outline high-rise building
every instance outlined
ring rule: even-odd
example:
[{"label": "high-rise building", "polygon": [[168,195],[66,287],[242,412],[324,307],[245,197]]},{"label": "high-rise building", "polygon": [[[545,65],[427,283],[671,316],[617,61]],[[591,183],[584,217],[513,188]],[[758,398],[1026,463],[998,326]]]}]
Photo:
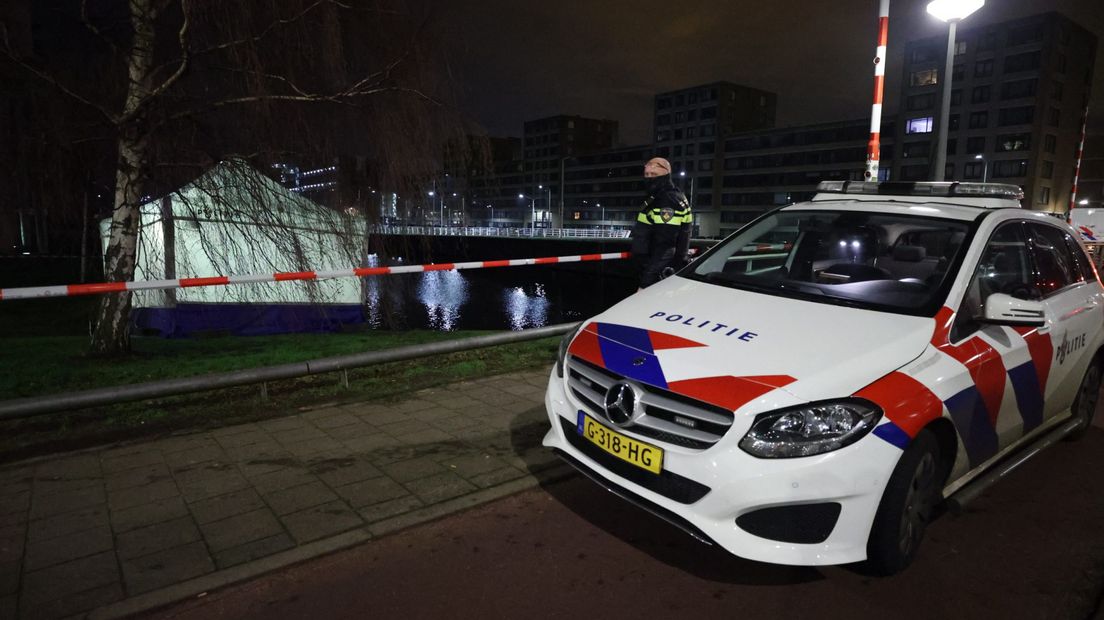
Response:
[{"label": "high-rise building", "polygon": [[[769,209],[812,198],[818,182],[825,180],[863,180],[866,149],[869,133],[869,119],[858,119],[749,132],[736,135],[724,141],[718,182],[697,189],[698,193],[712,193],[711,201],[719,200],[720,208],[714,212],[702,211],[697,216],[703,234],[712,236],[729,234]],[[882,124],[888,136],[882,141],[881,162],[888,167],[893,157],[893,118],[886,118]]]},{"label": "high-rise building", "polygon": [[616,121],[568,115],[560,115],[524,122],[523,155],[526,182],[532,186],[542,185],[553,188],[554,193],[558,190],[561,162],[567,158],[612,148],[617,144],[619,125]]},{"label": "high-rise building", "polygon": [[[694,214],[695,236],[712,237],[727,235],[771,208],[810,198],[821,180],[862,180],[869,120],[856,120],[737,133],[724,140],[716,152],[717,165],[693,175],[676,167],[672,174],[672,181],[699,205]],[[646,185],[642,176],[642,164],[658,152],[654,145],[647,144],[603,151],[571,160],[565,172],[565,227],[588,228],[592,227],[630,229],[635,220],[643,198]],[[882,160],[888,164],[892,155],[892,138],[886,138]],[[887,120],[882,126],[892,129],[893,121]]]},{"label": "high-rise building", "polygon": [[[741,132],[774,128],[778,95],[774,93],[725,81],[720,81],[657,94],[654,100],[654,154],[668,159],[672,164],[672,174],[685,186],[684,190],[689,197],[691,188],[719,186],[723,145],[727,138]],[[708,221],[716,221],[721,205],[712,192],[693,192],[693,208]]]},{"label": "high-rise building", "polygon": [[565,201],[563,219],[566,228],[630,229],[640,210],[646,186],[643,176],[643,163],[655,155],[651,143],[606,150],[572,159],[565,172]]},{"label": "high-rise building", "polygon": [[[696,234],[710,237],[728,234],[771,208],[809,198],[821,180],[863,180],[869,118],[775,128],[775,94],[727,82],[715,82],[655,95],[653,144],[597,150],[587,155],[555,159],[552,139],[537,139],[555,131],[537,120],[526,124],[525,178],[517,173],[506,176],[515,208],[494,207],[508,218],[504,225],[520,224],[527,216],[516,196],[535,184],[533,171],[544,171],[548,180],[564,165],[564,227],[630,228],[643,198],[642,164],[650,157],[660,155],[671,160],[673,179],[694,203]],[[1024,186],[1024,207],[1063,213],[1068,208],[1075,161],[1095,57],[1097,37],[1055,12],[962,30],[956,40],[946,179],[1001,182]],[[883,115],[881,169],[893,181],[931,180],[938,121],[942,68],[946,58],[946,39],[938,37],[906,43],[905,64],[900,78],[902,95],[897,115]],[[1099,141],[1089,137],[1086,146],[1078,200],[1104,201],[1100,191]],[[536,202],[557,206],[557,196]],[[543,163],[534,168],[530,161],[543,157]]]},{"label": "high-rise building", "polygon": [[[1068,206],[1077,146],[1088,98],[1097,42],[1095,36],[1066,17],[1053,12],[1020,19],[959,30],[955,41],[945,179],[1002,182],[1023,186],[1025,193],[1024,207],[1053,212],[1064,212]],[[899,119],[895,132],[898,149],[892,176],[893,180],[912,181],[932,179],[942,91],[948,84],[945,74],[946,40],[945,36],[906,42]]]},{"label": "high-rise building", "polygon": [[558,115],[525,122],[520,154],[510,159],[501,158],[510,150],[491,143],[495,158],[493,174],[479,175],[473,180],[468,220],[506,227],[546,227],[558,225],[561,201],[561,176],[568,165],[580,156],[613,148],[618,140],[619,122],[572,115]]}]

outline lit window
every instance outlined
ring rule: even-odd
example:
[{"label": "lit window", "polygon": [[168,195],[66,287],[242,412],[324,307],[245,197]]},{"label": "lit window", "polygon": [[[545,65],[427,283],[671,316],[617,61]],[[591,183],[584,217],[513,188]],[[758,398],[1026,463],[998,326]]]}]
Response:
[{"label": "lit window", "polygon": [[938,83],[938,70],[934,69],[928,69],[926,70],[916,71],[911,73],[910,78],[910,85],[915,86],[920,86],[933,85]]},{"label": "lit window", "polygon": [[932,133],[933,121],[933,117],[922,117],[920,118],[909,119],[906,124],[906,134],[928,133]]}]

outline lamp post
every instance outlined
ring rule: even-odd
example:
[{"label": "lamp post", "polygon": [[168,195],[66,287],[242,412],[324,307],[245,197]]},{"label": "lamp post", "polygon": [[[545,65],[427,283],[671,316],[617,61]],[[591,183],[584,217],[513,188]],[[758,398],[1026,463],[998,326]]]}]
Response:
[{"label": "lamp post", "polygon": [[928,13],[948,23],[948,42],[942,92],[942,101],[936,149],[935,168],[933,172],[934,180],[939,181],[945,180],[946,150],[950,110],[956,27],[957,23],[983,6],[985,0],[935,0],[927,4],[926,9]]},{"label": "lamp post", "polygon": [[[438,225],[443,227],[443,200],[441,200],[440,207]],[[430,198],[430,207],[432,208],[435,199],[436,191],[429,191],[428,195]]]},{"label": "lamp post", "polygon": [[974,158],[983,162],[983,176],[982,183],[987,182],[987,171],[988,163],[983,154],[976,154]]},{"label": "lamp post", "polygon": [[[550,219],[551,213],[551,188],[550,186],[546,188],[542,185],[538,185],[538,189],[545,191],[546,195],[546,207],[548,215],[548,219]],[[562,219],[561,221],[561,228],[562,226]]]},{"label": "lamp post", "polygon": [[490,210],[490,218],[488,222],[489,226],[493,228],[494,226],[493,222],[494,218],[493,204],[489,204],[485,207]]},{"label": "lamp post", "polygon": [[566,193],[566,190],[564,182],[564,176],[565,162],[569,159],[573,159],[573,156],[564,156],[560,158],[559,164],[559,171],[560,175],[559,180],[559,216],[560,214],[561,229],[563,226],[563,221],[564,201]]},{"label": "lamp post", "polygon": [[[694,177],[690,175],[689,188],[689,198],[691,209],[693,209],[694,201]],[[679,177],[685,179],[686,175],[686,171],[680,171]]]},{"label": "lamp post", "polygon": [[535,199],[524,195],[519,193],[518,196],[519,199],[527,199],[530,201],[531,211],[531,230],[533,231],[533,235],[535,235]]}]

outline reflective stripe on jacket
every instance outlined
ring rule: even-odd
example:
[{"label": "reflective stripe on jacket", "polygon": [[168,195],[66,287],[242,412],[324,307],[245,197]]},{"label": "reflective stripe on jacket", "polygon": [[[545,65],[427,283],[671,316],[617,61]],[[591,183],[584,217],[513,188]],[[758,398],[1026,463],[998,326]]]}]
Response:
[{"label": "reflective stripe on jacket", "polygon": [[661,179],[653,187],[653,192],[646,199],[639,212],[632,231],[632,255],[641,260],[662,256],[674,247],[675,258],[685,261],[688,255],[690,234],[693,218],[690,205],[684,194],[671,183],[669,176]]}]

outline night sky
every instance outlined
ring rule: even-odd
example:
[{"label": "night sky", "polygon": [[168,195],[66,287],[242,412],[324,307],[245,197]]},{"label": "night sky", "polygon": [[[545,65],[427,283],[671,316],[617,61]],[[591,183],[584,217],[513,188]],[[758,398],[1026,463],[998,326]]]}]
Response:
[{"label": "night sky", "polygon": [[[643,0],[533,2],[512,0],[481,0],[473,3],[449,3],[442,13],[458,43],[454,58],[457,81],[462,85],[463,108],[493,135],[521,135],[524,120],[563,113],[619,120],[624,145],[650,142],[653,94],[711,81],[726,80],[779,93],[778,126],[870,117],[877,0],[802,0],[755,2],[744,0],[663,2]],[[895,111],[905,40],[945,34],[947,25],[924,12],[928,0],[891,0],[886,98],[887,111]],[[1104,40],[1104,7],[1100,0],[992,0],[960,25],[962,29],[1057,9]],[[1104,129],[1104,43],[1098,45],[1090,123]]]}]

